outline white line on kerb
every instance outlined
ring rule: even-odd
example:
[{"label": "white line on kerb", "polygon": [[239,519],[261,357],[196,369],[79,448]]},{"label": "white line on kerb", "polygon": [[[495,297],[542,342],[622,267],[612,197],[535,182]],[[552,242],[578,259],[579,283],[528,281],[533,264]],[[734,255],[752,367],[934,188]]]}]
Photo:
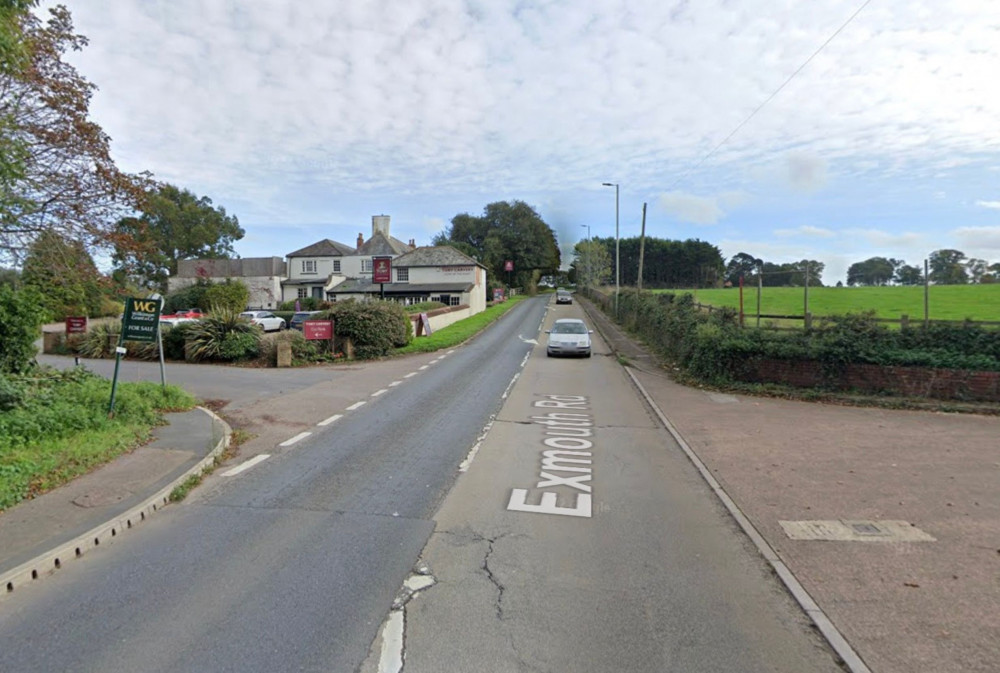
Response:
[{"label": "white line on kerb", "polygon": [[512,379],[508,385],[502,396],[502,399],[506,399],[515,383],[520,376],[520,372],[514,374]]},{"label": "white line on kerb", "polygon": [[320,426],[325,426],[330,424],[342,418],[342,414],[336,414],[316,424]]},{"label": "white line on kerb", "polygon": [[526,364],[531,354],[529,350],[529,352],[525,354],[525,356],[520,365],[522,369]]},{"label": "white line on kerb", "polygon": [[483,431],[475,443],[471,448],[465,459],[460,464],[458,470],[463,473],[468,470],[475,458],[484,440],[492,427],[496,414],[493,414],[486,425],[484,426]]},{"label": "white line on kerb", "polygon": [[229,477],[237,475],[270,457],[270,454],[260,454],[239,465],[223,473],[222,476]]},{"label": "white line on kerb", "polygon": [[302,432],[287,440],[279,444],[280,447],[285,447],[290,446],[304,439],[313,433],[307,431],[306,432]]},{"label": "white line on kerb", "polygon": [[376,397],[388,392],[388,388],[384,388],[377,391],[371,394],[371,397]]},{"label": "white line on kerb", "polygon": [[366,403],[367,402],[362,400],[346,408],[347,411],[352,411],[357,409],[366,404]]},{"label": "white line on kerb", "polygon": [[398,381],[394,381],[389,384],[389,387],[394,387],[399,385],[403,382],[400,380],[396,380]]},{"label": "white line on kerb", "polygon": [[416,372],[412,372],[405,375],[404,378],[410,378],[416,375],[418,373]]}]

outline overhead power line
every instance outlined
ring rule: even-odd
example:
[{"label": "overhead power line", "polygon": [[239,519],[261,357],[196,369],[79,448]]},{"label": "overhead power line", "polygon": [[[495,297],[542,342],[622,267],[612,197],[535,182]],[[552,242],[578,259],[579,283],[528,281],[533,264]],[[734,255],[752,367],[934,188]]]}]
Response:
[{"label": "overhead power line", "polygon": [[666,190],[670,191],[694,171],[699,168],[731,139],[769,103],[803,70],[808,66],[810,62],[840,34],[872,0],[865,0],[847,19],[844,23],[825,40],[801,65],[721,141],[695,164],[674,181]]}]

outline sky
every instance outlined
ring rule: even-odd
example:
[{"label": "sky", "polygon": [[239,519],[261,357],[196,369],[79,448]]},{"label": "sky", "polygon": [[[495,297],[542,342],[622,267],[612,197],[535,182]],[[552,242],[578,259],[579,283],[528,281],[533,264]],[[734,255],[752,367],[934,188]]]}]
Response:
[{"label": "sky", "polygon": [[392,236],[426,246],[458,213],[481,214],[488,203],[523,199],[555,230],[566,266],[577,240],[616,235],[615,184],[619,187],[618,235],[639,236],[644,202],[647,235],[676,240],[695,238],[718,246],[727,261],[741,251],[777,264],[811,258],[825,263],[824,284],[845,280],[849,265],[879,255],[918,265],[933,251],[949,247],[994,264],[1000,259],[1000,3],[992,0],[413,0],[253,0],[64,0],[90,46],[67,57],[96,87],[90,115],[111,136],[113,156],[124,171],[143,171],[209,198],[237,216],[247,235],[234,246],[240,257],[281,256],[327,237],[350,245],[371,234],[371,215],[390,214]]}]

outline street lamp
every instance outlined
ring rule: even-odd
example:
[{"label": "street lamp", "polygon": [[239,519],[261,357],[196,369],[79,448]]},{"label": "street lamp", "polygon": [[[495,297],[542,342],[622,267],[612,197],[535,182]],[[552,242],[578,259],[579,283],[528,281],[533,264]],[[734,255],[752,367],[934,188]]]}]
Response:
[{"label": "street lamp", "polygon": [[616,244],[615,267],[616,292],[615,295],[615,314],[617,319],[618,313],[619,296],[620,286],[620,251],[619,228],[619,183],[614,183],[606,182],[601,185],[615,188],[616,198]]}]

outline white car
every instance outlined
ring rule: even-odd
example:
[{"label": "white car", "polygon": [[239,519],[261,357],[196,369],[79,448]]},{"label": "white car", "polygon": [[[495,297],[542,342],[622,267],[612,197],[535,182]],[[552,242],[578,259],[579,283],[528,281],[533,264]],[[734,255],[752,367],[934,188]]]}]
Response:
[{"label": "white car", "polygon": [[552,329],[545,331],[548,335],[547,356],[566,355],[576,355],[590,358],[591,354],[591,338],[592,330],[588,330],[586,325],[581,319],[559,319],[554,322]]},{"label": "white car", "polygon": [[260,326],[265,332],[272,331],[280,331],[286,329],[286,324],[284,319],[279,317],[268,311],[247,311],[240,314],[243,317],[248,319],[252,324]]}]

